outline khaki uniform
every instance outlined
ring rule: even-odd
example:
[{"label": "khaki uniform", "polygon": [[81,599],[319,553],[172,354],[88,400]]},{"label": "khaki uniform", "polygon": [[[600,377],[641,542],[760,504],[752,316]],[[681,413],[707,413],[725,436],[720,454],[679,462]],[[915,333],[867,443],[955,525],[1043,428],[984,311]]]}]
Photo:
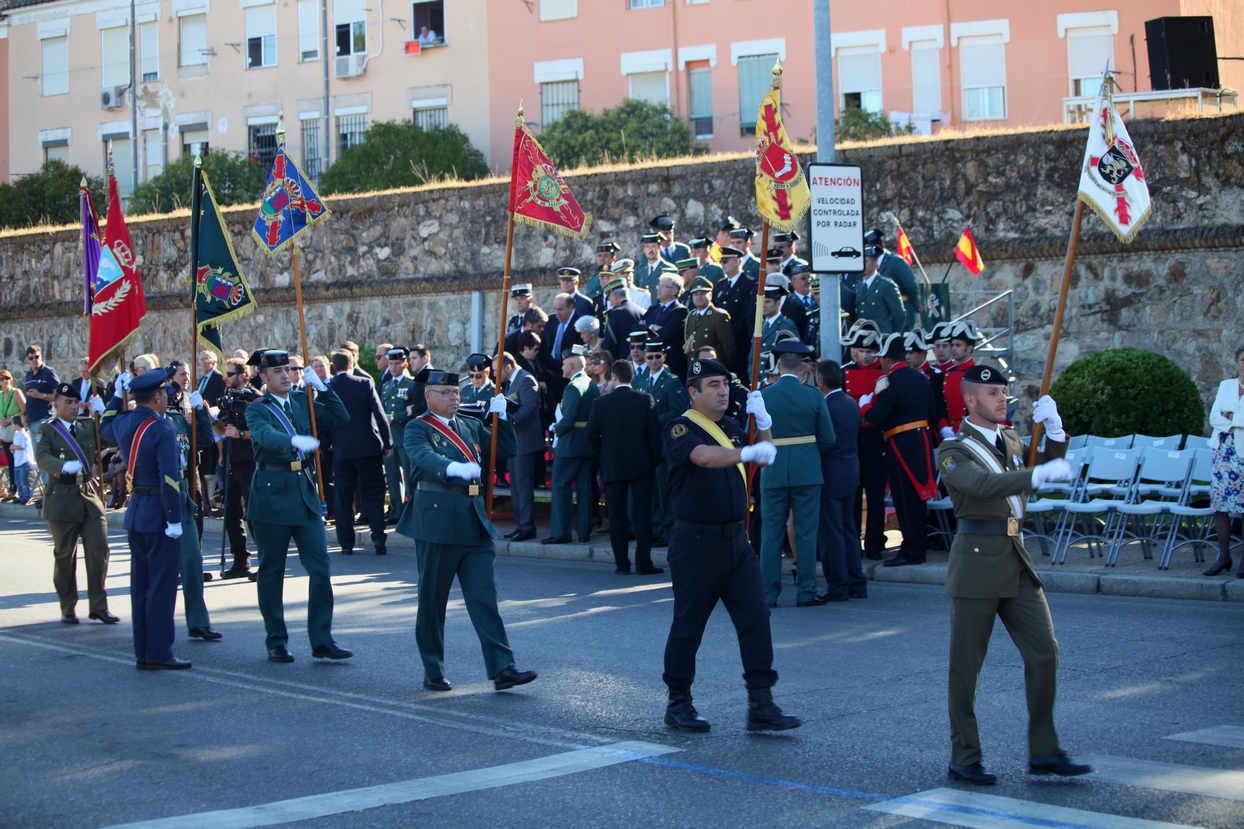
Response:
[{"label": "khaki uniform", "polygon": [[713,347],[717,353],[717,359],[728,366],[733,364],[736,356],[736,346],[730,322],[731,318],[729,313],[710,304],[703,312],[692,308],[688,314],[684,323],[685,344],[684,349],[688,361],[693,361],[697,350],[704,347]]}]

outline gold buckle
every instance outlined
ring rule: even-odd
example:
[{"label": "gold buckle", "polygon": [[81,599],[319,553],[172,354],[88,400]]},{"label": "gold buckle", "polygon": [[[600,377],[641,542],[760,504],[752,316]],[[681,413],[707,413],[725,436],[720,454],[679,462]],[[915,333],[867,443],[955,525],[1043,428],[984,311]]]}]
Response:
[{"label": "gold buckle", "polygon": [[467,488],[469,496],[474,497],[480,495],[480,485],[476,484],[469,484]]},{"label": "gold buckle", "polygon": [[1007,519],[1007,536],[1016,537],[1020,535],[1020,526],[1018,518],[1011,517]]},{"label": "gold buckle", "polygon": [[290,463],[290,467],[291,471],[296,472],[302,471],[303,465],[301,460],[295,460]]}]

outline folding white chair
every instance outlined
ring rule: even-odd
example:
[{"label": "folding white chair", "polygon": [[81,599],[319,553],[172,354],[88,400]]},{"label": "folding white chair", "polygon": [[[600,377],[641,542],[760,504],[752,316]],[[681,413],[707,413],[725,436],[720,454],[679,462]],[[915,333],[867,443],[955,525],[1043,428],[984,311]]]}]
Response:
[{"label": "folding white chair", "polygon": [[[1066,458],[1072,470],[1072,477],[1066,482],[1047,483],[1031,495],[1029,501],[1025,506],[1025,518],[1032,518],[1036,528],[1035,532],[1025,534],[1026,538],[1040,539],[1043,555],[1050,555],[1049,544],[1053,542],[1055,559],[1060,548],[1069,515],[1066,505],[1080,499],[1080,489],[1083,484],[1083,471],[1089,451],[1085,450],[1067,451]],[[1056,517],[1053,532],[1047,532],[1046,523],[1050,517]]]},{"label": "folding white chair", "polygon": [[1072,451],[1085,448],[1086,446],[1087,436],[1083,435],[1078,435],[1069,437],[1068,446],[1069,451]]},{"label": "folding white chair", "polygon": [[1209,449],[1209,438],[1198,436],[1190,435],[1185,438],[1183,447],[1185,450],[1190,449]]},{"label": "folding white chair", "polygon": [[[1212,471],[1212,451],[1206,448],[1192,449],[1192,457],[1181,494],[1176,502],[1168,507],[1173,519],[1159,564],[1159,570],[1168,570],[1175,550],[1189,544],[1193,545],[1195,562],[1201,563],[1205,560],[1200,546],[1212,546],[1208,539],[1212,522],[1208,520],[1214,515],[1212,505],[1206,503]],[[1180,532],[1181,524],[1192,518],[1193,525],[1186,536]]]},{"label": "folding white chair", "polygon": [[[1085,476],[1085,482],[1080,492],[1081,498],[1067,503],[1065,508],[1070,515],[1070,531],[1065,534],[1060,559],[1054,563],[1064,563],[1068,550],[1073,541],[1085,540],[1089,541],[1089,553],[1092,558],[1094,542],[1114,544],[1123,522],[1118,519],[1118,506],[1126,502],[1134,482],[1140,458],[1141,449],[1114,450],[1099,445],[1091,451]],[[1077,517],[1085,520],[1085,532],[1076,533],[1074,528]],[[1100,519],[1101,525],[1094,529],[1090,522]]]},{"label": "folding white chair", "polygon": [[1183,435],[1173,435],[1165,437],[1157,437],[1141,435],[1133,435],[1132,448],[1144,448],[1148,447],[1172,450],[1178,450],[1183,439]]},{"label": "folding white chair", "polygon": [[[1192,457],[1190,452],[1172,451],[1150,446],[1141,448],[1141,461],[1135,484],[1125,503],[1116,507],[1123,519],[1123,526],[1108,554],[1106,566],[1115,567],[1121,548],[1130,542],[1124,540],[1127,535],[1141,542],[1144,559],[1152,559],[1151,544],[1157,540],[1171,515],[1170,508],[1175,505],[1187,478]],[[1133,531],[1127,529],[1129,523],[1134,527],[1141,525]]]}]

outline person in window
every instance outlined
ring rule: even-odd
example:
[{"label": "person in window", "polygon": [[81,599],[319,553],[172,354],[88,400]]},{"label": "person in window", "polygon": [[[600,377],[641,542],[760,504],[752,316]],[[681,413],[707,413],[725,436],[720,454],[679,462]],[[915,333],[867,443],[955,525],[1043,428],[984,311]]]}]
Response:
[{"label": "person in window", "polygon": [[422,46],[426,47],[435,45],[439,38],[435,31],[424,25],[421,28],[418,40]]}]

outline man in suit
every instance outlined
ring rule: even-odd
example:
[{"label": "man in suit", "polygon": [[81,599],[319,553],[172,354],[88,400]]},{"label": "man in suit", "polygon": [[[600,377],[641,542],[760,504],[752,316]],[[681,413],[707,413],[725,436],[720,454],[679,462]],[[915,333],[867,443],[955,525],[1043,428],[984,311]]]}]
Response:
[{"label": "man in suit", "polygon": [[725,277],[715,285],[713,293],[713,305],[729,314],[735,345],[735,359],[725,363],[734,375],[741,377],[747,376],[750,363],[745,362],[753,336],[757,283],[742,273],[742,251],[728,246],[721,249],[721,264]]},{"label": "man in suit", "polygon": [[653,218],[648,224],[658,234],[660,247],[659,252],[662,259],[671,265],[676,265],[679,261],[691,258],[691,249],[685,244],[676,242],[675,237],[676,221],[666,213]]},{"label": "man in suit", "polygon": [[90,417],[90,411],[89,400],[93,397],[102,394],[102,386],[90,378],[90,364],[88,360],[82,358],[79,362],[78,369],[79,377],[73,383],[79,396],[78,416],[83,417]]},{"label": "man in suit", "polygon": [[636,572],[641,575],[656,575],[664,571],[652,565],[651,552],[653,539],[652,512],[654,474],[658,463],[662,462],[661,427],[652,398],[632,389],[633,372],[628,362],[618,361],[610,367],[615,389],[594,402],[588,419],[587,438],[594,451],[600,455],[601,476],[604,483],[611,542],[617,574],[628,575],[632,572],[628,552],[628,498],[633,507],[631,515],[635,530],[636,547],[635,558]]},{"label": "man in suit", "polygon": [[[810,266],[801,260],[787,266],[790,273],[783,272],[789,278],[791,294],[788,299],[788,303],[801,305],[809,320],[813,311],[819,308],[818,299],[811,293],[811,277]],[[807,331],[805,322],[805,337]]]},{"label": "man in suit", "polygon": [[386,455],[384,465],[389,494],[389,512],[386,521],[388,525],[395,525],[400,519],[409,489],[407,478],[408,462],[403,441],[405,425],[410,419],[405,403],[415,380],[407,370],[409,350],[403,347],[391,347],[386,354],[387,359],[386,382],[382,383],[381,400],[390,430],[393,449],[392,455]]},{"label": "man in suit", "polygon": [[405,436],[416,491],[397,531],[415,540],[419,574],[419,600],[416,624],[416,640],[425,673],[423,684],[427,690],[447,692],[453,688],[444,671],[444,627],[446,606],[455,576],[460,583],[465,603],[482,648],[488,675],[498,692],[536,680],[536,672],[517,670],[498,609],[494,540],[499,534],[485,514],[480,462],[483,447],[492,446],[491,415],[498,414],[497,456],[506,459],[514,456],[515,436],[504,397],[493,396],[486,419],[458,417],[459,383],[457,374],[435,370],[426,378],[428,412],[408,424]]},{"label": "man in suit", "polygon": [[[657,302],[648,310],[644,320],[652,337],[658,339],[663,343],[671,371],[680,377],[685,375],[687,365],[683,349],[685,342],[684,329],[689,309],[678,300],[682,292],[684,283],[682,277],[673,273],[666,273],[659,278],[657,288]],[[696,261],[692,259],[679,263],[683,265]]]},{"label": "man in suit", "polygon": [[952,752],[948,777],[981,786],[995,783],[995,776],[984,770],[975,710],[979,679],[996,617],[1000,617],[1022,656],[1028,713],[1029,773],[1074,776],[1091,772],[1090,766],[1073,763],[1061,749],[1053,721],[1059,651],[1041,581],[1025,548],[1022,531],[1024,506],[1030,492],[1046,482],[1069,479],[1072,470],[1064,459],[1068,441],[1053,399],[1044,395],[1033,408],[1033,419],[1043,424],[1047,438],[1040,466],[1024,468],[1024,445],[1015,430],[1001,426],[1007,419],[1006,379],[999,369],[978,364],[966,373],[962,387],[969,412],[954,439],[945,441],[938,450],[938,467],[955,508],[957,532],[951,548],[945,591],[952,599],[950,624],[949,707]]},{"label": "man in suit", "polygon": [[[646,393],[653,398],[658,422],[662,426],[685,411],[689,403],[684,384],[666,365],[666,346],[660,340],[649,340],[645,347],[646,372],[635,383],[634,390]],[[655,470],[655,483],[652,503],[654,546],[663,547],[668,545],[673,519],[670,503],[668,469],[662,456]]]},{"label": "man in suit", "polygon": [[779,265],[779,272],[788,277],[793,277],[795,267],[799,265],[808,266],[807,261],[797,256],[795,250],[795,244],[800,238],[799,234],[795,231],[775,233],[773,246],[781,252],[782,258]]},{"label": "man in suit", "polygon": [[745,227],[740,227],[730,231],[729,235],[731,246],[741,252],[741,272],[755,282],[760,280],[763,268],[759,258],[751,252],[752,239],[755,235],[753,231]]},{"label": "man in suit", "polygon": [[336,352],[330,358],[334,375],[328,385],[337,396],[348,414],[348,421],[333,428],[333,454],[338,542],[344,555],[352,555],[356,539],[354,525],[355,489],[360,489],[376,555],[386,555],[384,503],[384,457],[395,457],[389,424],[383,405],[370,378],[360,378],[351,373],[354,367],[352,354],[344,349]]},{"label": "man in suit", "polygon": [[843,390],[843,372],[837,361],[825,360],[817,365],[817,384],[824,397],[835,435],[834,445],[821,455],[822,482],[818,534],[818,551],[827,586],[826,592],[818,597],[826,602],[837,602],[867,597],[867,578],[862,570],[858,528],[853,509],[856,491],[859,485],[859,460],[857,454],[857,441],[860,425],[859,406]]},{"label": "man in suit", "polygon": [[[785,288],[779,284],[766,285],[762,309],[763,317],[760,345],[761,369],[765,366],[765,359],[779,339],[779,333],[784,331],[794,338],[799,339],[797,330],[791,320],[779,312],[780,305],[787,292]],[[745,377],[752,381],[753,354],[755,347],[754,336],[749,334]]]},{"label": "man in suit", "polygon": [[769,607],[776,607],[781,588],[781,559],[788,515],[793,514],[798,575],[796,607],[811,607],[825,604],[816,593],[817,531],[822,481],[821,456],[835,444],[835,432],[822,396],[814,389],[802,382],[803,358],[813,350],[797,340],[784,340],[775,345],[773,352],[777,360],[778,379],[760,390],[769,419],[764,421],[757,417],[756,430],[771,430],[777,451],[775,462],[760,471],[762,535],[760,556]]},{"label": "man in suit", "polygon": [[771,273],[766,276],[766,287],[770,285],[778,285],[785,289],[786,293],[782,298],[778,306],[778,313],[790,320],[795,327],[796,332],[802,341],[807,329],[807,310],[805,305],[793,297],[791,287],[791,280],[787,277],[780,273]]},{"label": "man in suit", "polygon": [[524,314],[534,306],[533,287],[531,283],[520,283],[512,286],[510,301],[512,309],[512,315],[507,324],[506,333],[523,330]]},{"label": "man in suit", "polygon": [[896,556],[884,562],[884,567],[924,564],[927,550],[927,511],[925,502],[937,496],[937,481],[934,469],[931,427],[936,412],[929,379],[906,364],[906,352],[918,335],[895,333],[888,336],[881,346],[880,361],[884,375],[878,382],[875,393],[861,400],[860,413],[866,421],[881,431],[886,442],[885,456],[889,489],[902,535],[900,550]]},{"label": "man in suit", "polygon": [[[553,317],[549,320],[541,334],[542,340],[542,358],[547,366],[555,366],[560,364],[562,355],[573,347],[583,342],[574,325],[578,317],[574,298],[569,293],[559,293],[553,300]],[[555,406],[561,399],[561,391],[564,386],[560,373],[550,378],[551,405]]]},{"label": "man in suit", "polygon": [[636,286],[647,291],[652,296],[656,296],[659,277],[664,274],[675,272],[674,264],[667,261],[661,257],[662,243],[660,235],[655,232],[642,234],[641,239],[644,258],[636,262],[633,277]]},{"label": "man in suit", "polygon": [[884,240],[879,228],[873,227],[864,237],[865,245],[871,245],[880,248],[881,253],[878,258],[877,269],[878,273],[894,282],[898,287],[905,308],[906,318],[902,331],[909,331],[918,324],[922,301],[922,295],[911,268],[907,261],[884,247]]},{"label": "man in suit", "polygon": [[858,318],[872,320],[877,326],[878,330],[883,336],[902,331],[906,322],[906,313],[898,287],[893,282],[877,273],[877,262],[882,253],[882,248],[874,246],[866,246],[864,252],[864,275],[856,285],[854,312]]},{"label": "man in suit", "polygon": [[593,315],[593,301],[578,290],[581,277],[581,270],[571,267],[562,267],[557,270],[561,292],[570,296],[573,306],[573,316]]},{"label": "man in suit", "polygon": [[515,455],[507,462],[512,503],[517,523],[517,528],[506,536],[513,541],[528,541],[536,538],[536,526],[534,520],[534,495],[537,460],[545,448],[544,433],[540,420],[540,400],[537,380],[531,373],[520,367],[514,356],[507,352],[503,356],[501,376],[504,393],[508,399],[517,403],[517,408],[510,416],[516,439]]},{"label": "man in suit", "polygon": [[688,361],[694,359],[697,351],[703,348],[712,348],[723,364],[730,365],[734,363],[735,353],[735,342],[731,326],[731,317],[727,312],[714,306],[711,298],[713,286],[709,279],[701,274],[691,281],[688,290],[691,307],[684,325],[684,353]]},{"label": "man in suit", "polygon": [[602,280],[611,272],[611,267],[616,259],[616,255],[622,248],[614,241],[609,240],[598,243],[595,252],[595,271],[587,280],[582,291],[594,304],[603,294]]},{"label": "man in suit", "polygon": [[561,403],[561,416],[554,425],[555,442],[553,468],[551,530],[550,536],[542,540],[542,544],[562,544],[571,542],[571,487],[575,490],[578,538],[583,543],[590,539],[592,518],[596,506],[590,503],[594,454],[586,437],[587,420],[594,400],[600,396],[599,388],[584,372],[584,357],[573,353],[562,359],[563,375],[568,381]]},{"label": "man in suit", "polygon": [[254,471],[254,456],[246,415],[249,410],[249,402],[261,396],[250,386],[246,362],[237,357],[226,360],[226,387],[220,396],[221,418],[226,424],[225,438],[221,443],[225,476],[223,499],[225,532],[228,538],[232,560],[232,566],[221,574],[223,579],[244,578],[251,574],[247,544],[247,528],[244,523]]},{"label": "man in suit", "polygon": [[613,355],[615,360],[625,359],[629,350],[629,336],[632,331],[642,326],[643,312],[627,298],[627,282],[625,276],[615,275],[604,287],[606,300],[609,306],[602,343]]},{"label": "man in suit", "polygon": [[34,432],[33,447],[35,465],[48,476],[41,512],[53,538],[54,570],[53,580],[61,611],[61,621],[66,624],[79,624],[75,610],[78,599],[77,562],[78,539],[82,540],[86,571],[90,618],[113,625],[120,620],[108,610],[105,583],[110,555],[97,460],[97,436],[93,419],[78,416],[78,385],[62,382],[53,389],[51,415],[40,423]]},{"label": "man in suit", "polygon": [[693,257],[699,262],[698,269],[698,275],[706,278],[710,282],[710,286],[715,286],[717,282],[724,278],[724,272],[718,263],[711,258],[710,253],[713,243],[708,237],[699,237],[691,239],[689,244]]},{"label": "man in suit", "polygon": [[[308,575],[307,630],[314,658],[345,659],[354,655],[334,642],[331,632],[333,601],[326,536],[314,469],[315,451],[320,442],[311,435],[307,393],[292,392],[286,351],[262,349],[253,353],[248,363],[256,367],[267,386],[262,398],[251,404],[247,412],[256,464],[247,511],[259,552],[257,583],[259,609],[264,620],[269,661],[284,663],[295,661],[288,649],[288,634],[284,619],[283,586],[289,543],[295,542],[301,565]],[[337,394],[313,372],[305,372],[307,384],[317,392],[314,404],[317,424],[335,429],[346,424],[350,417]],[[353,507],[348,501],[338,520]]]}]

